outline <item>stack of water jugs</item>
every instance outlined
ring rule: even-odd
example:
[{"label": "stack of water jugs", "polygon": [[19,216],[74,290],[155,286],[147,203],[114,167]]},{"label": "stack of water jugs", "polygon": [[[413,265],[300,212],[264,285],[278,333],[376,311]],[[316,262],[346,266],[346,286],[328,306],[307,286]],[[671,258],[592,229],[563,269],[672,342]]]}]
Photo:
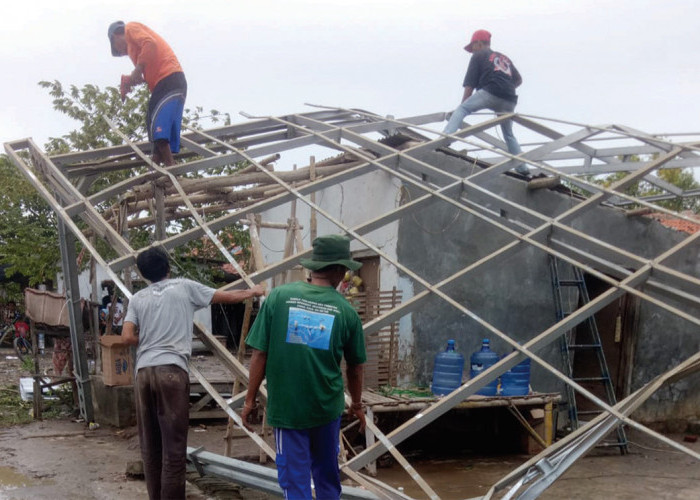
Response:
[{"label": "stack of water jugs", "polygon": [[[445,351],[436,354],[431,389],[434,395],[445,395],[460,387],[462,383],[462,376],[464,364],[464,358],[459,352],[455,351],[455,340],[449,339]],[[530,360],[529,357],[522,362],[500,376],[500,387],[498,377],[481,389],[476,394],[491,396],[499,395],[506,396],[514,396],[525,395],[529,394]],[[470,359],[470,378],[474,378],[482,372],[498,362],[501,357],[490,349],[490,339],[483,339],[481,350],[474,352]]]}]

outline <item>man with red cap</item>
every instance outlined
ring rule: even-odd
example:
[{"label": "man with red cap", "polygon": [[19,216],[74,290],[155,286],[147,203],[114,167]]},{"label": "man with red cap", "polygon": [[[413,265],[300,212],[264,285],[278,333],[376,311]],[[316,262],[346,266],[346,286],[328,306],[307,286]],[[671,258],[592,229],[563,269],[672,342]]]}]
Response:
[{"label": "man with red cap", "polygon": [[151,92],[146,119],[146,123],[149,139],[153,144],[153,162],[158,163],[162,162],[167,166],[175,165],[173,154],[179,152],[181,122],[187,90],[187,84],[183,70],[171,47],[155,32],[141,23],[116,21],[109,26],[108,31],[112,55],[116,57],[128,55],[134,64],[135,68],[130,75],[123,75],[121,83],[122,101],[132,87],[145,82]]},{"label": "man with red cap", "polygon": [[[508,57],[501,53],[491,50],[490,46],[491,34],[485,30],[476,30],[472,36],[470,43],[463,48],[472,55],[463,83],[464,91],[461,104],[452,114],[443,132],[447,134],[452,134],[461,128],[463,119],[470,114],[483,109],[490,109],[498,114],[514,112],[517,102],[517,96],[515,90],[522,82],[522,78],[512,62]],[[504,141],[510,154],[516,155],[521,153],[521,149],[512,129],[512,120],[506,120],[501,123]],[[527,175],[529,171],[525,164],[521,163],[515,170],[519,173]]]}]

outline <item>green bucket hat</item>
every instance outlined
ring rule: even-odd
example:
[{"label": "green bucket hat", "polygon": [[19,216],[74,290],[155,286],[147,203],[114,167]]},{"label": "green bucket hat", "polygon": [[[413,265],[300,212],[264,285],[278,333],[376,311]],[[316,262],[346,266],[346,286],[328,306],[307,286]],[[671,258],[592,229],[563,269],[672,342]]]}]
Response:
[{"label": "green bucket hat", "polygon": [[299,259],[302,266],[313,271],[316,271],[331,265],[341,265],[353,271],[359,269],[362,265],[362,263],[351,259],[350,252],[350,241],[347,237],[340,235],[324,235],[316,238],[312,244],[313,248],[313,252],[310,259]]}]

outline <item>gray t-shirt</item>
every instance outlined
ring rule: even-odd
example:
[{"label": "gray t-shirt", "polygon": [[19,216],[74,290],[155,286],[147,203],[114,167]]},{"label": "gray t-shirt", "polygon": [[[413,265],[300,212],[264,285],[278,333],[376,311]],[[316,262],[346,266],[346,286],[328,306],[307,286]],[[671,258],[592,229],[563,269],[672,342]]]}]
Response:
[{"label": "gray t-shirt", "polygon": [[194,311],[209,305],[216,290],[188,279],[166,279],[152,284],[135,294],[130,301],[125,321],[134,323],[139,328],[139,340],[137,350],[136,371],[144,367],[174,364],[188,371],[188,363],[191,353],[191,347]]}]

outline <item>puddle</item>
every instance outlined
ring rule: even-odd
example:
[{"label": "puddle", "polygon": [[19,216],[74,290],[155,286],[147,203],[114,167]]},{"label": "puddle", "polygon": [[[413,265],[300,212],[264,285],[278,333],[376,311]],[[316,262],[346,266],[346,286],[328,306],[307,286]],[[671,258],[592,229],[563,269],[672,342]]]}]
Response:
[{"label": "puddle", "polygon": [[[423,478],[436,492],[440,497],[446,500],[452,500],[470,498],[484,495],[493,484],[509,473],[520,463],[527,460],[526,456],[492,458],[441,460],[425,460],[411,461],[412,465]],[[415,482],[414,483],[400,465],[395,464],[388,468],[379,468],[377,479],[395,487],[400,488],[408,495],[414,498],[425,498],[425,494]]]},{"label": "puddle", "polygon": [[18,472],[13,468],[10,467],[0,466],[0,491],[4,491],[32,486],[41,484],[41,481],[30,478]]}]

